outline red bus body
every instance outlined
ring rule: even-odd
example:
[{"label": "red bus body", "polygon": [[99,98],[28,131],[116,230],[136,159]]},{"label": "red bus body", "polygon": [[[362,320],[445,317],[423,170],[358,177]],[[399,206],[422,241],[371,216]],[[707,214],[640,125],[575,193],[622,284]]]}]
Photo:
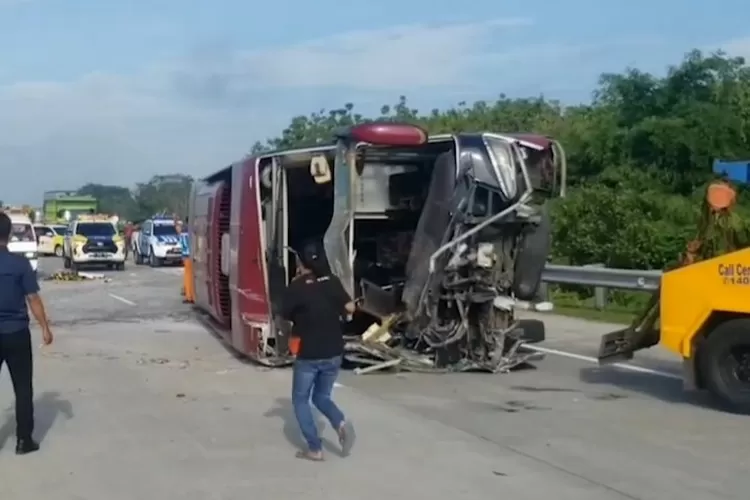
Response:
[{"label": "red bus body", "polygon": [[195,306],[207,315],[207,324],[236,350],[253,359],[263,361],[262,340],[269,330],[270,312],[264,267],[262,261],[264,257],[259,210],[257,167],[255,159],[248,159],[218,172],[194,188],[191,201],[190,228],[196,296]]}]

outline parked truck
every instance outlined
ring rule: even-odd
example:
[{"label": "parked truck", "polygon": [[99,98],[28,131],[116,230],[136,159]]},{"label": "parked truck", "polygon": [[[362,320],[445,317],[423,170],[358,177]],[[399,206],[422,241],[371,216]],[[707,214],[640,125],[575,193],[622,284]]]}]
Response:
[{"label": "parked truck", "polygon": [[44,199],[42,211],[43,221],[48,224],[57,224],[66,223],[79,215],[93,214],[98,212],[98,201],[95,197],[87,195],[80,195],[73,191],[49,191],[44,193]]}]

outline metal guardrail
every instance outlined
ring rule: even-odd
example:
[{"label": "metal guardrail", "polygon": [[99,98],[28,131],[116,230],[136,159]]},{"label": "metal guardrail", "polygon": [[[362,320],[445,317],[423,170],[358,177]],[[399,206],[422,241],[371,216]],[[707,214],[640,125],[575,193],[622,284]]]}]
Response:
[{"label": "metal guardrail", "polygon": [[547,283],[562,284],[574,284],[601,288],[631,290],[654,291],[658,289],[663,271],[655,270],[638,270],[607,268],[600,265],[591,265],[582,267],[548,264],[545,268],[543,275],[543,281]]}]

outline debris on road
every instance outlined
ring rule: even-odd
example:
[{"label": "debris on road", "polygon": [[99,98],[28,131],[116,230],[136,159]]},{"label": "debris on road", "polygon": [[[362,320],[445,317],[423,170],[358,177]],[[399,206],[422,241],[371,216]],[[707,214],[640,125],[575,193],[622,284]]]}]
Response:
[{"label": "debris on road", "polygon": [[161,357],[151,358],[141,357],[136,360],[136,364],[144,366],[147,365],[159,365],[177,369],[184,370],[191,368],[191,363],[187,360],[177,361],[179,360],[172,360],[167,358]]},{"label": "debris on road", "polygon": [[137,364],[141,364],[142,365],[147,364],[151,364],[162,365],[170,363],[170,360],[166,358],[149,358],[151,359],[140,358],[137,362]]},{"label": "debris on road", "polygon": [[106,275],[102,273],[97,273],[79,272],[67,270],[62,270],[45,276],[44,281],[69,282],[77,282],[91,280],[101,280],[105,282],[111,282],[111,278],[106,277]]},{"label": "debris on road", "polygon": [[517,340],[510,348],[506,349],[501,359],[493,360],[492,369],[488,369],[488,365],[473,363],[466,360],[440,368],[436,366],[434,349],[414,349],[414,346],[405,346],[403,337],[394,333],[393,328],[399,321],[399,315],[395,314],[384,319],[381,324],[374,323],[360,336],[347,338],[344,357],[349,362],[360,366],[354,369],[355,374],[360,375],[388,369],[399,371],[430,373],[464,372],[477,371],[490,371],[494,373],[505,373],[544,358],[544,354],[536,352],[519,352],[523,342]]},{"label": "debris on road", "polygon": [[45,277],[44,280],[47,281],[82,281],[86,279],[77,273],[70,271],[59,271]]},{"label": "debris on road", "polygon": [[95,280],[103,280],[107,282],[111,281],[111,278],[107,278],[103,273],[94,273],[82,272],[78,272],[78,275],[84,278],[84,279]]}]

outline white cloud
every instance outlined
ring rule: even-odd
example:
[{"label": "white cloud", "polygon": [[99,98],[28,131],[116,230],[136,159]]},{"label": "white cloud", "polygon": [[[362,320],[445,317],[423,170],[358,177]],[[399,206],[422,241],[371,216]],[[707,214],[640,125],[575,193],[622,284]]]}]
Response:
[{"label": "white cloud", "polygon": [[267,87],[292,87],[336,86],[372,90],[385,90],[400,91],[411,88],[459,85],[471,79],[471,71],[484,57],[498,51],[489,43],[506,32],[533,24],[527,18],[502,18],[482,22],[439,26],[421,25],[401,25],[382,30],[355,31],[281,48],[239,52],[218,57],[215,52],[199,54],[189,61],[187,67],[177,68],[182,77],[195,80],[230,81],[227,91]]},{"label": "white cloud", "polygon": [[24,197],[13,201],[30,202],[40,199],[43,190],[75,188],[89,181],[129,184],[146,179],[157,173],[184,172],[199,175],[220,167],[241,156],[250,147],[256,135],[266,131],[252,124],[262,122],[240,111],[220,111],[191,107],[165,93],[162,89],[140,85],[125,79],[93,75],[69,84],[29,83],[0,88],[0,169],[4,174],[0,198],[7,201],[13,196]]},{"label": "white cloud", "polygon": [[215,48],[182,60],[145,68],[140,74],[127,76],[92,73],[72,82],[20,82],[0,88],[0,171],[11,173],[0,186],[0,200],[35,203],[46,189],[74,188],[86,182],[135,183],[157,173],[185,172],[199,176],[242,156],[255,140],[277,134],[291,115],[339,103],[340,94],[328,92],[332,104],[315,100],[301,104],[299,95],[326,95],[324,88],[344,89],[366,96],[369,91],[412,95],[423,88],[468,86],[476,77],[475,71],[486,56],[503,57],[494,41],[504,33],[531,24],[528,19],[501,19],[478,23],[441,26],[416,25],[395,27],[383,30],[351,32],[292,46],[241,52]]}]

